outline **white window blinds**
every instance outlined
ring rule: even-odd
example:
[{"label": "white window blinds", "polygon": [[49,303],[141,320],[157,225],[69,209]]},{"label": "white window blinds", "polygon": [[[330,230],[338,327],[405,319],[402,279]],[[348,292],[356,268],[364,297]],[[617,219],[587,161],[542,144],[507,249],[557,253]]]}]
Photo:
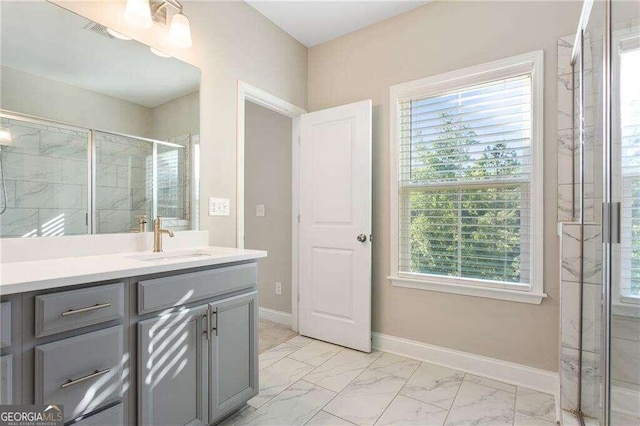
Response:
[{"label": "white window blinds", "polygon": [[419,97],[399,102],[398,210],[398,267],[400,273],[433,275],[484,280],[490,285],[495,282],[529,286],[531,278],[531,220],[530,197],[532,178],[532,74],[526,74],[474,85],[432,96]]},{"label": "white window blinds", "polygon": [[621,52],[620,65],[620,106],[622,182],[623,189],[622,194],[622,271],[620,292],[623,297],[640,298],[640,84],[636,81],[640,71],[640,49],[636,48]]}]

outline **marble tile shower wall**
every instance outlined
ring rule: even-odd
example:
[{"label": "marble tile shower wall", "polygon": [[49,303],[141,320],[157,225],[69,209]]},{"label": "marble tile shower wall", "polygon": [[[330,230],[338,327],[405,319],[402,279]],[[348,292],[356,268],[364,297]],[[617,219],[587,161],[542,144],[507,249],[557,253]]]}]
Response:
[{"label": "marble tile shower wall", "polygon": [[[600,186],[593,184],[602,180],[595,169],[602,146],[597,142],[594,115],[594,96],[600,91],[598,75],[594,76],[592,63],[598,63],[602,59],[593,56],[591,46],[598,43],[585,36],[582,81],[581,83],[577,69],[575,75],[571,62],[574,36],[558,38],[558,216],[560,240],[561,270],[560,320],[561,336],[560,371],[561,409],[572,411],[578,407],[578,376],[580,369],[580,296],[582,291],[582,377],[581,408],[585,415],[597,418],[600,410],[600,364],[601,310],[600,305],[602,265],[600,215],[596,200],[601,199]],[[581,90],[580,82],[584,90],[584,130],[583,175],[581,172],[578,138],[579,120],[574,118],[574,111],[578,111],[580,99],[576,94]],[[584,228],[579,225],[581,188],[579,183],[584,180]]]},{"label": "marble tile shower wall", "polygon": [[0,237],[24,237],[50,235],[70,235],[87,233],[86,217],[87,209],[87,150],[88,132],[12,120],[2,117],[0,122],[11,131],[14,145],[2,147],[2,156],[7,194],[7,209],[0,217]]},{"label": "marble tile shower wall", "polygon": [[96,132],[95,136],[96,148],[96,207],[97,233],[113,233],[128,232],[138,223],[136,216],[147,215],[150,220],[153,214],[153,143],[117,135]]},{"label": "marble tile shower wall", "polygon": [[[561,349],[560,358],[561,408],[572,412],[578,405],[578,387],[580,331],[580,292],[583,291],[582,334],[582,410],[587,416],[598,417],[600,405],[599,394],[600,390],[601,316],[600,302],[602,286],[600,280],[602,269],[602,263],[589,260],[602,258],[596,254],[601,248],[601,233],[599,225],[591,224],[585,225],[583,237],[580,223],[563,223],[561,227],[560,249],[562,262],[561,273]],[[581,265],[580,247],[582,237],[584,241],[584,265]],[[581,285],[581,268],[584,268],[584,280]]]},{"label": "marble tile shower wall", "polygon": [[[577,405],[578,350],[579,346],[580,307],[579,303],[582,285],[583,304],[582,323],[582,375],[583,379],[582,408],[585,414],[592,417],[598,417],[600,406],[600,373],[601,335],[602,251],[599,203],[601,199],[602,181],[602,144],[597,136],[601,131],[599,120],[593,120],[602,113],[594,101],[601,92],[599,66],[593,68],[592,64],[601,64],[600,48],[596,48],[601,41],[585,37],[584,77],[585,97],[585,150],[584,154],[585,208],[584,215],[586,223],[582,232],[579,222],[575,222],[580,216],[579,206],[572,207],[574,200],[578,204],[580,176],[579,172],[579,156],[572,138],[572,68],[570,62],[574,36],[558,38],[558,221],[560,225],[561,283],[561,364],[560,377],[562,410],[574,410]],[[613,410],[640,417],[640,408],[637,404],[640,386],[640,357],[638,349],[640,342],[640,318],[627,315],[618,315],[614,306],[611,324],[612,336],[611,347],[612,405]],[[580,285],[580,239],[584,239],[584,278]],[[636,21],[628,21],[628,26],[640,24]],[[575,87],[579,88],[578,78],[573,78]],[[630,401],[632,406],[625,406]]]}]

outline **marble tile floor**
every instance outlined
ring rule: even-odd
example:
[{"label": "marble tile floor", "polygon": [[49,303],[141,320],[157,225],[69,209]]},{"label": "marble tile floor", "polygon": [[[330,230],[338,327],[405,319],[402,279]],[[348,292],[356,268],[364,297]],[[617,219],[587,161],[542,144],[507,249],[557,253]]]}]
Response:
[{"label": "marble tile floor", "polygon": [[297,333],[291,330],[291,328],[281,324],[261,319],[259,322],[259,353],[261,354],[289,340],[297,335]]},{"label": "marble tile floor", "polygon": [[556,424],[554,396],[446,368],[378,351],[367,354],[301,336],[296,336],[260,354],[260,393],[250,401],[247,407],[222,422],[223,426],[275,426],[298,425],[324,426],[357,425],[471,425],[550,426]]}]

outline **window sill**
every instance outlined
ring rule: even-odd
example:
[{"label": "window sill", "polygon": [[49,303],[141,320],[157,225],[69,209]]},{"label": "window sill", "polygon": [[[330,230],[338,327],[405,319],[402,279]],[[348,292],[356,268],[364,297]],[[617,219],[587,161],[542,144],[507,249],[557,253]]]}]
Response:
[{"label": "window sill", "polygon": [[616,302],[612,302],[612,314],[617,316],[637,318],[640,318],[640,304],[632,303]]},{"label": "window sill", "polygon": [[411,288],[432,291],[493,299],[532,304],[541,304],[542,300],[547,297],[546,293],[538,293],[521,291],[502,288],[493,288],[459,284],[450,284],[428,280],[392,276],[388,277],[395,287]]}]

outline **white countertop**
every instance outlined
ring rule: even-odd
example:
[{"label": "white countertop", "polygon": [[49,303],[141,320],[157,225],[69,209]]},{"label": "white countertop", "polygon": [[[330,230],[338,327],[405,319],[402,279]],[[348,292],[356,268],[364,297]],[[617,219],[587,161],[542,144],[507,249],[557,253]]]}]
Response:
[{"label": "white countertop", "polygon": [[[157,273],[250,260],[266,257],[268,252],[263,251],[207,246],[166,250],[158,255],[147,252],[135,252],[89,256],[6,263],[0,264],[0,294],[4,295],[37,290],[57,288],[67,286]],[[186,257],[172,259],[169,257],[183,254],[190,255],[198,252],[202,257]],[[168,259],[147,261],[140,258],[166,256]]]}]

